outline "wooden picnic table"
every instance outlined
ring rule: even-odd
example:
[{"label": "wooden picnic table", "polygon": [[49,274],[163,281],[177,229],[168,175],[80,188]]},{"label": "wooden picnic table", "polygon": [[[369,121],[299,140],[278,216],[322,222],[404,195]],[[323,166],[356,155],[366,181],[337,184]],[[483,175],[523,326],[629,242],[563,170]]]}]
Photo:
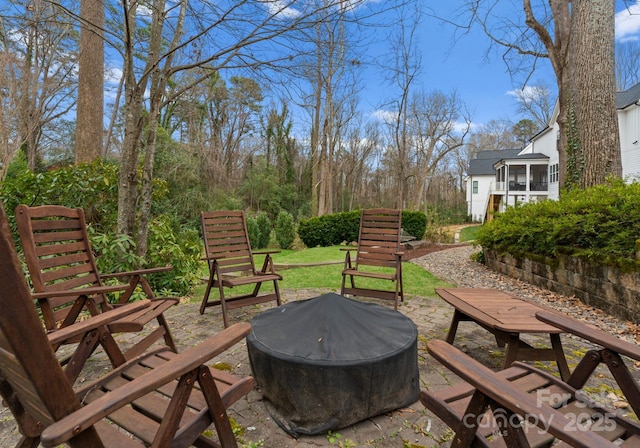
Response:
[{"label": "wooden picnic table", "polygon": [[[490,288],[439,288],[434,291],[444,300],[455,308],[446,341],[453,345],[459,322],[464,321],[473,321],[494,335],[499,346],[506,346],[505,358],[503,368],[509,367],[514,361],[555,361],[563,381],[569,378],[570,372],[562,347],[560,336],[565,331],[547,323],[542,322],[536,318],[536,312],[544,310],[555,312],[547,308],[517,298],[499,290]],[[540,348],[534,347],[521,339],[520,334],[549,334],[552,348]]]}]

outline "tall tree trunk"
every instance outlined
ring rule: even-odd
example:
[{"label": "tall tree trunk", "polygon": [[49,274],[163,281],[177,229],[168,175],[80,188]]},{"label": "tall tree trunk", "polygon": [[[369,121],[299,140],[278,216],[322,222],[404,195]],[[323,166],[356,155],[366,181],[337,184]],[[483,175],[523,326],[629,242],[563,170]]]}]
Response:
[{"label": "tall tree trunk", "polygon": [[125,58],[123,68],[125,100],[124,115],[124,138],[122,147],[119,174],[117,232],[133,237],[135,229],[138,179],[137,166],[140,147],[140,139],[144,124],[142,113],[143,92],[145,91],[146,81],[141,81],[139,85],[136,81],[135,76],[134,49],[135,45],[134,41],[136,32],[135,25],[136,3],[131,4],[125,0],[123,4],[125,22],[124,26],[125,34],[124,44],[125,48]]},{"label": "tall tree trunk", "polygon": [[311,188],[312,210],[312,214],[323,215],[320,211],[320,200],[319,187],[322,181],[320,173],[322,164],[321,147],[320,125],[322,106],[322,93],[323,89],[322,76],[322,52],[319,44],[316,48],[316,82],[315,84],[313,117],[311,133],[311,153],[310,158],[312,178]]},{"label": "tall tree trunk", "polygon": [[80,32],[80,51],[78,61],[78,97],[77,106],[75,163],[90,162],[100,157],[102,153],[103,129],[104,95],[104,7],[103,0],[81,0],[80,13],[82,24]]},{"label": "tall tree trunk", "polygon": [[578,169],[578,188],[584,188],[605,183],[607,177],[611,175],[621,177],[622,171],[616,101],[614,30],[614,6],[610,0],[574,0],[569,58],[571,115],[574,120],[569,124],[576,127],[569,135],[574,139],[569,144],[583,158],[573,165]]},{"label": "tall tree trunk", "polygon": [[[133,237],[136,219],[136,209],[138,198],[138,174],[137,170],[140,146],[141,131],[144,127],[142,113],[143,91],[136,85],[134,80],[125,81],[126,98],[125,103],[125,131],[120,164],[118,198],[118,211],[117,230],[119,234],[125,234]],[[127,86],[129,82],[134,84]]]},{"label": "tall tree trunk", "polygon": [[[169,76],[167,72],[172,65],[174,51],[170,53],[164,60],[164,70],[156,65],[151,75],[150,90],[150,105],[145,150],[145,158],[142,173],[142,185],[140,197],[140,215],[137,232],[137,255],[143,259],[146,257],[148,246],[148,232],[151,219],[153,172],[157,142],[157,130],[164,94]],[[182,32],[187,3],[182,1],[180,10],[179,19],[174,32],[174,39],[170,48],[175,48]],[[154,30],[158,33],[157,40],[151,40],[155,43],[155,48],[159,53],[161,42],[161,32],[163,28],[163,13],[154,14]],[[155,11],[164,12],[164,0],[155,0]]]},{"label": "tall tree trunk", "polygon": [[546,49],[556,77],[558,88],[558,101],[559,113],[557,121],[560,134],[557,148],[559,155],[559,181],[560,189],[564,186],[566,174],[567,160],[567,121],[569,94],[569,71],[567,65],[572,20],[571,5],[571,0],[548,0],[553,18],[553,37],[550,33],[549,29],[535,18],[530,0],[523,0],[523,6],[526,17],[526,25],[534,31],[540,39]]}]

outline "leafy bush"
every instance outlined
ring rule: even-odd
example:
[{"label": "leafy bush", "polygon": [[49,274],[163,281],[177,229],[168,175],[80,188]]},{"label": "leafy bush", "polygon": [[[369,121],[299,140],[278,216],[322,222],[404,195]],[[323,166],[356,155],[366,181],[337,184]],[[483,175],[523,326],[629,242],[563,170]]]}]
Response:
[{"label": "leafy bush", "polygon": [[261,249],[268,247],[270,240],[272,228],[271,221],[267,213],[265,212],[259,212],[256,218],[256,222],[259,230],[256,248]]},{"label": "leafy bush", "polygon": [[[315,247],[320,246],[325,247],[345,243],[358,242],[359,226],[361,211],[356,210],[354,211],[325,215],[304,220],[301,220],[298,226],[298,234],[303,243],[308,247]],[[423,212],[415,211],[402,211],[402,225],[404,230],[411,235],[421,240],[425,233],[427,220],[426,216]]]},{"label": "leafy bush", "polygon": [[155,289],[161,295],[186,295],[199,281],[198,272],[201,265],[202,243],[198,230],[193,228],[182,228],[176,232],[174,223],[171,222],[171,218],[165,215],[156,216],[151,222],[149,230],[149,249],[147,255],[147,266],[159,266],[172,265],[172,270],[166,272],[155,274],[151,277]]},{"label": "leafy bush", "polygon": [[410,211],[404,210],[402,213],[402,226],[405,232],[413,236],[419,240],[423,239],[424,237],[427,225],[427,218],[426,214],[420,211]]},{"label": "leafy bush", "polygon": [[[200,261],[201,241],[196,230],[183,228],[175,223],[174,218],[165,214],[159,214],[150,221],[148,250],[146,260],[140,260],[135,254],[135,241],[127,235],[117,235],[117,190],[118,164],[99,160],[88,164],[80,164],[46,172],[38,173],[23,169],[15,170],[1,183],[0,194],[12,227],[15,232],[15,207],[22,203],[32,206],[51,204],[84,208],[91,242],[101,272],[107,273],[133,269],[138,266],[161,266],[169,264],[174,268],[170,271],[148,277],[154,291],[173,294],[186,294],[198,281],[196,274]],[[161,180],[154,180],[154,201],[167,194],[166,183]]]},{"label": "leafy bush", "polygon": [[295,229],[293,216],[289,213],[283,210],[277,215],[275,228],[276,242],[281,249],[291,249],[293,245],[295,237]]},{"label": "leafy bush", "polygon": [[260,230],[255,217],[246,217],[247,232],[252,249],[257,249],[260,241]]},{"label": "leafy bush", "polygon": [[298,227],[298,234],[303,243],[310,248],[319,246],[325,247],[343,243],[357,241],[359,228],[359,223],[360,211],[352,211],[320,216],[300,221]]},{"label": "leafy bush", "polygon": [[564,254],[591,259],[600,263],[627,268],[635,267],[636,240],[640,234],[640,183],[625,184],[621,179],[609,183],[584,190],[574,190],[564,193],[559,201],[546,201],[511,207],[481,228],[477,236],[477,241],[482,247],[516,255],[532,254],[547,257],[554,257],[559,254]]},{"label": "leafy bush", "polygon": [[13,225],[14,221],[14,212],[17,205],[22,204],[33,206],[50,204],[61,205],[68,207],[82,207],[87,215],[87,221],[92,223],[97,229],[110,229],[116,225],[117,217],[118,165],[102,161],[97,161],[89,164],[81,164],[50,171],[38,173],[24,169],[18,170],[12,170],[12,176],[4,179],[1,186],[0,192],[8,217]]}]

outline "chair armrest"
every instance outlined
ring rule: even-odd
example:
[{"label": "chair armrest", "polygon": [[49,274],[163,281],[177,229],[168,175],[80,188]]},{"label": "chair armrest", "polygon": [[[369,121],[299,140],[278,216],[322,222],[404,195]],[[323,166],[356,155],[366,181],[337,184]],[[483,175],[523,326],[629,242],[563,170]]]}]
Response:
[{"label": "chair armrest", "polygon": [[341,247],[340,250],[343,251],[357,251],[357,248],[355,247]]},{"label": "chair armrest", "polygon": [[614,447],[615,445],[592,432],[583,431],[567,432],[566,428],[571,427],[572,421],[559,411],[547,405],[542,404],[533,396],[519,389],[490,369],[444,341],[438,340],[430,340],[427,345],[429,353],[446,367],[487,397],[515,414],[534,417],[528,420],[559,439],[566,441],[571,441],[571,446],[598,447]]},{"label": "chair armrest", "polygon": [[621,339],[600,330],[595,327],[569,317],[552,313],[548,311],[538,311],[535,316],[541,321],[549,324],[601,346],[612,351],[629,357],[636,360],[640,360],[640,347],[636,344]]},{"label": "chair armrest", "polygon": [[259,254],[257,255],[272,254],[281,253],[281,250],[275,249],[263,249],[259,250],[252,251],[252,252],[254,255]]},{"label": "chair armrest", "polygon": [[115,273],[101,274],[100,275],[101,278],[115,278],[127,276],[142,275],[146,275],[156,273],[169,271],[173,269],[173,267],[168,265],[168,266],[157,267],[141,269],[137,270],[120,272]]},{"label": "chair armrest", "polygon": [[32,292],[31,294],[32,298],[37,299],[60,297],[68,297],[91,296],[125,290],[130,286],[126,284],[121,284],[119,285],[107,285],[83,288],[76,289],[40,292]]},{"label": "chair armrest", "polygon": [[42,434],[42,441],[51,446],[63,443],[67,440],[98,422],[116,410],[149,393],[183,375],[203,365],[209,360],[228,349],[250,333],[251,325],[245,322],[233,325],[207,339],[191,349],[179,354],[164,364],[139,377],[122,387],[116,389],[47,427]]},{"label": "chair armrest", "polygon": [[147,299],[134,302],[127,305],[124,305],[112,310],[106,311],[81,321],[79,321],[55,331],[51,332],[48,336],[49,342],[53,345],[59,344],[67,340],[76,336],[85,334],[90,331],[113,322],[126,316],[142,310],[149,306],[150,300]]}]

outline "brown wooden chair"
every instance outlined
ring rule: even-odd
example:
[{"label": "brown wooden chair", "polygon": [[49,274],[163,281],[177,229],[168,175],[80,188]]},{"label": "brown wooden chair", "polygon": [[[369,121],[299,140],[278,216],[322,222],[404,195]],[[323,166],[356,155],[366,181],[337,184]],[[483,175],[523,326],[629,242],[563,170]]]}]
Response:
[{"label": "brown wooden chair", "polygon": [[[201,212],[201,222],[205,251],[205,259],[208,263],[210,273],[205,292],[200,308],[200,314],[204,313],[207,306],[221,305],[225,328],[229,325],[227,311],[236,308],[276,300],[278,307],[281,303],[278,281],[282,280],[282,276],[276,273],[270,254],[278,251],[263,251],[254,253],[265,254],[265,259],[261,270],[256,269],[248,235],[244,211],[214,211],[210,212]],[[227,297],[225,293],[225,288],[231,288],[243,285],[255,285],[251,293]],[[265,282],[273,282],[273,292],[260,294],[261,285]],[[215,287],[218,292],[218,298],[209,300],[210,293]]]},{"label": "brown wooden chair", "polygon": [[[402,223],[402,214],[401,210],[385,209],[371,209],[361,211],[360,225],[357,248],[346,248],[346,253],[342,278],[341,294],[385,299],[394,301],[394,309],[397,309],[398,301],[404,299],[402,276],[402,259],[403,253],[401,249]],[[357,287],[355,283],[354,277],[361,277],[394,282],[394,287],[387,290]],[[355,260],[352,261],[351,254],[352,250],[356,250]],[[387,272],[379,271],[378,267],[390,268]],[[350,287],[346,286],[347,276],[350,281]]]},{"label": "brown wooden chair", "polygon": [[[111,323],[107,331],[95,342],[101,344],[115,367],[141,354],[161,339],[172,351],[177,350],[167,322],[162,313],[179,302],[176,298],[156,298],[144,275],[171,269],[165,267],[102,275],[98,271],[89,240],[83,210],[52,205],[33,207],[19,205],[16,209],[16,221],[33,289],[32,297],[38,304],[46,330],[51,333],[78,321],[86,310],[92,315],[126,304],[139,284],[148,298],[147,305],[136,312]],[[126,332],[142,332],[146,334],[124,353],[117,346],[110,334]],[[75,362],[67,364],[67,373],[70,379],[76,378],[95,346],[87,346],[83,357],[77,352]],[[122,278],[129,282],[112,285],[102,284],[105,278]],[[105,294],[121,292],[117,304],[111,304]],[[158,325],[150,332],[148,327],[154,320]],[[78,341],[64,341],[71,344]]]},{"label": "brown wooden chair", "polygon": [[598,364],[605,361],[634,410],[638,413],[638,383],[633,380],[620,355],[640,359],[640,351],[637,346],[594,329],[572,319],[544,311],[537,313],[541,320],[588,339],[603,347],[588,352],[566,382],[546,372],[518,361],[505,370],[496,373],[442,340],[429,341],[427,347],[430,354],[465,382],[440,391],[421,390],[420,401],[456,433],[451,447],[490,446],[522,447],[537,446],[608,447],[619,446],[623,447],[640,446],[640,426],[637,422],[620,414],[617,410],[589,398],[581,389]]},{"label": "brown wooden chair", "polygon": [[[78,338],[83,341],[90,334],[145,306],[146,300],[126,305],[69,325],[47,336],[44,331],[22,271],[4,210],[0,207],[0,348],[0,393],[15,418],[23,437],[18,446],[57,446],[64,443],[74,447],[188,446],[192,445],[233,447],[237,446],[226,412],[226,408],[253,389],[252,377],[239,377],[207,367],[203,364],[244,338],[250,331],[249,323],[241,323],[212,336],[197,346],[179,355],[164,346],[129,361],[79,390],[74,390],[52,350],[51,343]],[[217,442],[205,436],[213,422],[217,431]]]}]

